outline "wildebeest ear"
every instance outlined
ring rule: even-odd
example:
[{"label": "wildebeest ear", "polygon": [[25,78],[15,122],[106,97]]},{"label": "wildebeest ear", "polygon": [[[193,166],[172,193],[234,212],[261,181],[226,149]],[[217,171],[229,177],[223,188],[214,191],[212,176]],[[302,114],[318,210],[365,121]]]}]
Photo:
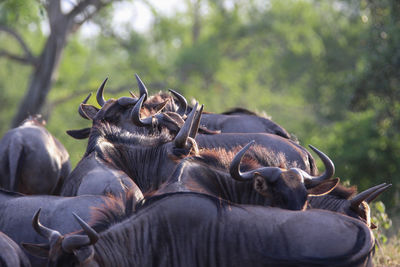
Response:
[{"label": "wildebeest ear", "polygon": [[266,181],[265,178],[259,175],[255,175],[253,185],[255,190],[262,195],[264,195],[265,196],[267,192],[268,186]]},{"label": "wildebeest ear", "polygon": [[34,256],[41,258],[48,258],[49,251],[50,249],[50,245],[48,244],[36,244],[26,243],[22,242],[21,244],[24,249],[29,253]]},{"label": "wildebeest ear", "polygon": [[319,196],[324,195],[329,193],[339,184],[340,180],[339,178],[334,178],[336,179],[331,179],[324,181],[316,186],[307,190],[309,196]]},{"label": "wildebeest ear", "polygon": [[81,109],[87,116],[89,118],[92,120],[93,120],[99,110],[97,107],[87,104],[85,104],[81,103],[80,106]]},{"label": "wildebeest ear", "polygon": [[76,139],[84,139],[88,138],[90,134],[91,128],[83,128],[85,129],[75,130],[67,130],[66,133],[72,137]]},{"label": "wildebeest ear", "polygon": [[73,251],[74,254],[77,258],[80,264],[81,263],[83,266],[83,263],[86,263],[93,259],[94,253],[94,251],[93,246],[86,246],[82,247]]}]

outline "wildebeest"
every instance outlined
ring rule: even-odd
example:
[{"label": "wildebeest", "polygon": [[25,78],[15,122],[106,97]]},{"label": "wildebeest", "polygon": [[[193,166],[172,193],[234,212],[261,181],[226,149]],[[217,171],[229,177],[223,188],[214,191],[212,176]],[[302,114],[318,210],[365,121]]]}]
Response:
[{"label": "wildebeest", "polygon": [[201,120],[200,124],[208,129],[217,131],[221,131],[223,133],[266,133],[273,134],[289,139],[291,138],[290,134],[282,127],[274,122],[264,117],[258,116],[257,114],[248,112],[249,113],[234,113],[233,110],[222,114],[210,113],[204,113]]},{"label": "wildebeest", "polygon": [[175,193],[158,196],[154,199],[148,199],[142,207],[133,215],[120,223],[115,224],[99,234],[77,216],[75,216],[87,235],[64,235],[39,222],[39,211],[34,215],[33,222],[36,231],[51,240],[50,244],[37,245],[24,243],[25,248],[35,253],[41,248],[40,256],[48,256],[48,266],[213,266],[353,266],[370,266],[372,253],[374,246],[374,238],[369,228],[363,223],[350,217],[324,210],[292,211],[257,206],[235,205],[208,195],[193,193]]},{"label": "wildebeest", "polygon": [[19,127],[12,129],[6,133],[0,142],[0,186],[9,190],[21,192],[27,194],[58,194],[61,185],[70,172],[69,154],[62,144],[45,129],[43,120],[38,116],[31,116],[22,123]]},{"label": "wildebeest", "polygon": [[0,266],[5,267],[29,267],[31,266],[30,262],[28,258],[18,245],[10,238],[5,234],[1,232],[0,233]]},{"label": "wildebeest", "polygon": [[[206,128],[213,131],[219,131],[223,133],[266,133],[275,134],[287,139],[291,138],[290,134],[282,127],[271,120],[267,118],[260,116],[253,112],[242,108],[235,108],[220,114],[206,112],[202,117],[200,124]],[[161,93],[157,95],[152,96],[148,103],[144,102],[145,109],[150,110],[155,106],[166,101],[169,102],[165,109],[165,110],[179,113],[181,115],[191,112],[192,107],[187,106],[187,100],[180,94],[173,90],[169,91],[176,97],[178,101],[174,101],[174,98],[166,94]],[[139,88],[146,88],[144,84],[136,74],[138,80]]]},{"label": "wildebeest", "polygon": [[[29,196],[14,192],[4,190],[0,190],[0,230],[6,234],[19,245],[21,242],[40,243],[46,240],[35,232],[31,230],[31,220],[34,213],[41,207],[43,215],[43,223],[51,227],[64,234],[79,230],[79,224],[72,218],[72,212],[78,214],[88,223],[91,219],[91,209],[96,208],[101,208],[104,206],[111,206],[115,207],[115,212],[124,214],[126,202],[130,205],[135,205],[137,200],[134,195],[129,197],[129,203],[119,199],[102,196],[87,195],[74,197],[67,197],[40,195]],[[31,256],[32,266],[44,262]]]},{"label": "wildebeest", "polygon": [[123,171],[115,166],[112,161],[106,159],[98,155],[104,147],[108,145],[113,146],[105,141],[96,146],[92,149],[89,149],[82,159],[80,160],[75,168],[65,180],[61,189],[60,195],[65,196],[94,195],[111,195],[125,199],[127,192],[132,191],[137,192],[137,197],[139,200],[142,196],[141,192],[137,186],[129,176]]},{"label": "wildebeest", "polygon": [[[150,135],[127,131],[127,130],[102,119],[102,109],[106,110],[108,105],[113,105],[114,101],[108,100],[97,114],[93,121],[93,125],[91,129],[86,152],[82,160],[78,164],[76,168],[66,180],[61,191],[61,195],[68,196],[76,195],[80,189],[78,188],[86,178],[87,167],[80,167],[88,161],[92,161],[91,165],[101,165],[105,168],[112,168],[128,175],[138,186],[144,192],[150,191],[158,189],[158,186],[166,180],[172,172],[178,160],[183,156],[189,155],[192,151],[192,147],[197,152],[197,147],[193,139],[189,135],[195,113],[194,111],[175,136],[171,136],[168,131],[163,131],[154,135]],[[98,176],[93,176],[92,182],[102,183]],[[110,174],[103,178],[111,179]]]},{"label": "wildebeest", "polygon": [[[89,142],[86,154],[96,154],[95,160],[107,162],[112,166],[126,173],[138,186],[142,192],[146,192],[158,190],[160,186],[168,179],[181,159],[188,156],[198,154],[196,141],[193,140],[197,132],[193,127],[197,129],[197,122],[201,114],[201,110],[197,112],[194,108],[186,120],[184,124],[175,136],[171,136],[169,131],[150,135],[145,135],[138,133],[132,133],[100,119],[100,111],[96,114],[89,138]],[[283,144],[282,150],[287,149],[295,153],[294,159],[290,158],[290,154],[285,155],[282,153],[283,157],[288,168],[296,167],[310,171],[305,166],[303,158],[297,155],[299,149],[298,145],[291,146],[289,140],[276,136],[273,138],[279,138]],[[68,177],[61,194],[66,196],[75,195],[78,191],[78,186],[81,182],[77,179],[71,183]],[[296,205],[291,208],[297,209],[302,208],[306,199],[307,194],[306,189],[300,180],[293,179],[302,191],[302,205]],[[140,109],[143,98],[142,96],[131,112],[134,112]],[[278,155],[279,152],[273,150],[268,143],[272,155]],[[103,105],[102,111],[108,104],[112,105],[111,99]],[[292,174],[296,177],[301,177],[302,180],[303,175]],[[281,205],[284,207],[290,206],[288,205]],[[292,198],[297,199],[298,195]]]},{"label": "wildebeest", "polygon": [[323,209],[341,213],[352,217],[360,220],[366,223],[372,229],[377,227],[371,222],[370,209],[368,204],[371,202],[383,192],[389,188],[392,185],[384,183],[368,189],[354,196],[356,191],[354,187],[350,188],[346,188],[342,186],[338,186],[330,193],[326,195],[317,197],[311,196],[307,199],[309,203],[308,208],[317,209]]},{"label": "wildebeest", "polygon": [[[278,207],[293,210],[300,210],[304,209],[307,202],[307,195],[322,195],[331,191],[338,184],[338,179],[328,180],[334,175],[334,166],[331,160],[324,154],[315,148],[313,148],[321,158],[325,165],[326,170],[323,174],[317,177],[313,177],[300,169],[296,168],[285,169],[284,166],[278,167],[260,167],[253,169],[246,167],[247,171],[242,172],[239,165],[245,153],[254,142],[251,142],[239,151],[231,161],[229,168],[229,172],[223,168],[219,168],[215,167],[218,161],[223,161],[230,160],[222,150],[217,150],[221,156],[215,155],[210,157],[210,153],[208,153],[208,159],[204,159],[201,155],[184,159],[177,167],[175,171],[164,185],[157,192],[158,195],[166,192],[189,191],[198,192],[212,195],[231,202],[239,204],[248,204]],[[256,164],[254,158],[252,164]]]},{"label": "wildebeest", "polygon": [[[170,107],[172,102],[174,108],[173,99],[168,95],[163,93],[158,95],[153,96],[147,101],[143,108],[143,104],[147,97],[147,90],[140,78],[136,75],[141,94],[140,99],[135,96],[131,97],[121,97],[117,99],[110,99],[106,101],[103,95],[104,89],[107,79],[103,81],[97,91],[96,97],[98,104],[102,107],[100,109],[92,105],[86,104],[91,94],[86,97],[80,105],[78,111],[81,116],[86,119],[96,121],[106,121],[132,133],[152,134],[161,132],[163,130],[168,130],[171,134],[176,135],[184,123],[184,121],[180,114],[185,114],[177,108],[178,113],[170,111],[176,109]],[[90,127],[78,130],[70,130],[66,132],[75,139],[84,139],[89,137],[90,133]],[[199,126],[199,132],[207,134],[214,134],[217,132],[206,130],[208,129]],[[184,99],[181,95],[174,91],[170,90],[174,95]],[[141,116],[145,116],[147,119],[140,119]],[[139,100],[141,105],[135,105]],[[166,111],[160,112],[165,108]]]},{"label": "wildebeest", "polygon": [[[285,157],[287,162],[291,162],[292,166],[290,167],[298,167],[312,175],[317,175],[318,171],[314,160],[311,154],[304,148],[295,142],[274,134],[262,133],[225,133],[209,135],[210,134],[197,134],[196,130],[201,121],[202,113],[202,108],[197,112],[195,107],[190,113],[196,112],[195,117],[191,131],[192,132],[191,136],[194,137],[199,149],[206,148],[206,149],[219,148],[223,148],[228,150],[238,146],[244,146],[254,139],[257,144],[264,147],[269,151],[273,152],[276,156],[281,155]],[[133,121],[139,120],[139,113],[133,110],[139,110],[143,101],[138,101],[133,108],[132,113]],[[151,118],[147,118],[144,120],[148,120]]]}]

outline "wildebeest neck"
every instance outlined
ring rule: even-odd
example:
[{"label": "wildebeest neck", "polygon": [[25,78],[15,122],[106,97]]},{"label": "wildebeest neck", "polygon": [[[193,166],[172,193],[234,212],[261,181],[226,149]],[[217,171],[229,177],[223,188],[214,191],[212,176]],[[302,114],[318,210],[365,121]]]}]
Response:
[{"label": "wildebeest neck", "polygon": [[103,160],[111,164],[117,168],[123,171],[130,176],[143,192],[157,189],[159,185],[167,179],[172,172],[175,165],[174,161],[168,157],[168,144],[173,138],[164,132],[156,135],[150,136],[127,132],[115,126],[105,123],[93,128],[86,153],[87,154],[94,152]]},{"label": "wildebeest neck", "polygon": [[186,191],[203,193],[227,200],[233,203],[244,204],[249,204],[269,206],[272,204],[269,198],[262,196],[254,190],[252,181],[244,182],[240,182],[233,179],[228,172],[215,168],[213,168],[206,164],[200,162],[195,158],[189,158],[182,161],[177,167],[167,183],[162,188],[161,193],[179,191],[184,192]]}]

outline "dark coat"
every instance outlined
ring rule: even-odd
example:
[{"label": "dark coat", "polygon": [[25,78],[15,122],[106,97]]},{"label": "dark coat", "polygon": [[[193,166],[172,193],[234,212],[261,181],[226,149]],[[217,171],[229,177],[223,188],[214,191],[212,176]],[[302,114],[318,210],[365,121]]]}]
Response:
[{"label": "dark coat", "polygon": [[69,155],[63,145],[44,128],[43,124],[34,118],[29,118],[22,125],[7,132],[0,142],[0,186],[6,189],[27,194],[58,194],[63,181],[68,175],[70,171]]},{"label": "dark coat", "polygon": [[[0,230],[6,234],[19,245],[22,242],[37,243],[44,242],[45,239],[32,230],[32,218],[35,212],[40,208],[43,214],[42,219],[45,224],[54,229],[64,234],[79,230],[81,226],[73,219],[72,212],[78,214],[88,223],[91,219],[91,208],[101,208],[108,205],[113,205],[118,208],[120,213],[124,213],[124,202],[104,196],[89,196],[89,195],[73,197],[47,196],[42,195],[28,196],[3,190],[0,190]],[[43,261],[31,256],[29,257],[33,259],[32,264],[43,263]],[[114,205],[116,203],[119,205]]]},{"label": "dark coat", "polygon": [[[139,207],[136,214],[97,235],[85,226],[89,237],[85,239],[74,236],[58,237],[59,242],[53,242],[48,263],[60,266],[67,262],[72,266],[94,266],[135,266],[230,266],[371,266],[371,256],[374,246],[374,238],[369,228],[361,222],[350,217],[327,211],[316,210],[308,211],[288,211],[275,208],[267,208],[258,206],[232,205],[220,199],[201,194],[187,193],[161,195],[146,201],[143,207]],[[75,252],[67,254],[65,248]]]},{"label": "dark coat", "polygon": [[5,267],[29,267],[31,266],[30,262],[28,258],[18,245],[10,238],[5,234],[1,232],[0,233],[0,266]]}]

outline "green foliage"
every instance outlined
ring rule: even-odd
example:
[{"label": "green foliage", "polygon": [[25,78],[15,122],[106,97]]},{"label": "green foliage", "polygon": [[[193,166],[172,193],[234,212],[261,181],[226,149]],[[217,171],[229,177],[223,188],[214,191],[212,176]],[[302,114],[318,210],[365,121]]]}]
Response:
[{"label": "green foliage", "polygon": [[1,2],[0,3],[0,24],[16,25],[14,24],[17,23],[25,26],[34,23],[38,23],[40,19],[44,17],[43,7],[39,0],[6,0]]},{"label": "green foliage", "polygon": [[388,230],[392,225],[392,220],[391,220],[386,212],[385,206],[383,202],[381,201],[377,201],[379,202],[374,202],[370,205],[371,211],[371,222],[375,224],[378,228],[374,231],[375,238],[381,243],[379,244],[385,244],[388,240],[387,236],[385,234],[385,230]]}]

